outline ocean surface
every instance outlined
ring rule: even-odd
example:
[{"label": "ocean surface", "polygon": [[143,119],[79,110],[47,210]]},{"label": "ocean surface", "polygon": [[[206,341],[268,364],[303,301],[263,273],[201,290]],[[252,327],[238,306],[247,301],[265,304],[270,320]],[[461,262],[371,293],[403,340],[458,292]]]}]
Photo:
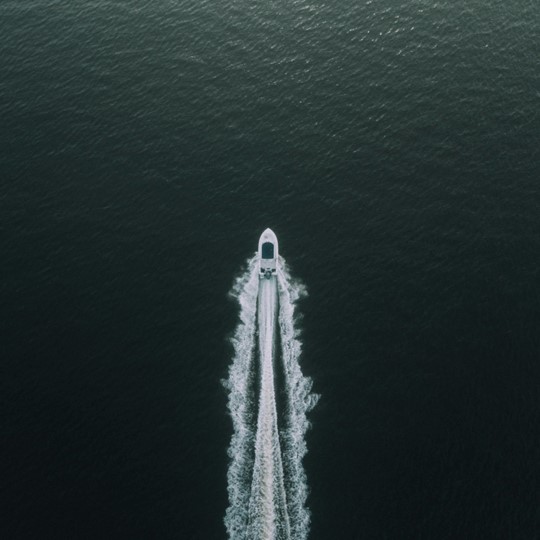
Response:
[{"label": "ocean surface", "polygon": [[229,294],[266,227],[275,230],[292,276],[306,285],[308,296],[297,303],[301,370],[321,399],[310,413],[305,462],[311,540],[540,539],[540,4],[535,0],[360,0],[157,0],[3,0],[0,4],[0,459],[0,537],[6,539],[226,539],[228,449],[233,431],[224,384],[233,356],[232,340],[240,310]]}]

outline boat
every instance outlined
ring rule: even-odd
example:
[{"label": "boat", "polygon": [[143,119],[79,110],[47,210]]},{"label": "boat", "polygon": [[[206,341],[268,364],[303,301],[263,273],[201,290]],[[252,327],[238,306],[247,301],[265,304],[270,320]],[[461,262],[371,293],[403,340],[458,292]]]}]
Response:
[{"label": "boat", "polygon": [[260,263],[259,277],[269,279],[277,274],[278,256],[278,242],[275,233],[269,228],[267,228],[260,237],[258,247],[259,265]]}]

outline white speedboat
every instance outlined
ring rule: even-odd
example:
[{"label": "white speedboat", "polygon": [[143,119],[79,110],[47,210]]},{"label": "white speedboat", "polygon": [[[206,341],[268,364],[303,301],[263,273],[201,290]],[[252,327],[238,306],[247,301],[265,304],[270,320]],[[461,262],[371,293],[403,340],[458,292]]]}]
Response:
[{"label": "white speedboat", "polygon": [[260,278],[265,278],[270,279],[274,274],[276,276],[278,260],[278,243],[277,238],[273,231],[268,227],[262,234],[259,240],[258,251],[260,266],[259,274]]}]

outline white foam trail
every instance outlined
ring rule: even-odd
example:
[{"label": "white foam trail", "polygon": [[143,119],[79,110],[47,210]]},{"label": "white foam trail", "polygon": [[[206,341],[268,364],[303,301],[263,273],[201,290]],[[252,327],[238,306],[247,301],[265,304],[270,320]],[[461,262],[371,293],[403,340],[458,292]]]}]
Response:
[{"label": "white foam trail", "polygon": [[[225,523],[230,540],[306,540],[309,532],[309,513],[305,506],[307,494],[307,483],[302,461],[306,452],[305,433],[309,425],[305,413],[314,406],[319,397],[310,393],[312,381],[302,375],[298,363],[300,344],[294,321],[294,306],[296,301],[306,290],[298,283],[293,281],[282,258],[277,278],[258,280],[258,260],[256,256],[249,261],[247,270],[236,282],[231,293],[240,303],[240,322],[233,337],[234,356],[225,385],[229,392],[229,410],[232,417],[234,430],[229,449],[228,491],[230,504],[225,517]],[[281,342],[281,355],[283,376],[284,414],[278,418],[274,372],[278,355],[276,349],[276,342]],[[258,332],[258,352],[256,345]]]},{"label": "white foam trail", "polygon": [[230,463],[227,475],[229,503],[225,519],[226,526],[230,539],[245,539],[245,534],[250,498],[251,472],[253,465],[253,451],[255,428],[253,420],[255,404],[251,402],[249,389],[254,370],[254,353],[256,322],[256,305],[259,281],[257,265],[257,258],[249,260],[247,271],[237,279],[230,294],[237,299],[240,306],[240,320],[232,340],[234,355],[229,371],[229,378],[223,382],[229,393],[228,406],[233,425],[233,433],[228,451]]},{"label": "white foam trail", "polygon": [[319,396],[311,393],[312,383],[311,379],[303,376],[298,362],[301,351],[301,344],[299,340],[299,332],[295,324],[295,304],[298,299],[308,294],[305,287],[299,282],[292,279],[284,259],[280,256],[280,264],[278,268],[279,320],[282,350],[282,359],[285,373],[284,380],[287,401],[286,421],[280,432],[283,443],[283,458],[287,483],[288,508],[291,526],[291,537],[295,540],[304,540],[308,538],[310,514],[305,506],[307,495],[307,480],[302,462],[307,450],[305,435],[309,425],[306,415],[317,403]]},{"label": "white foam trail", "polygon": [[266,540],[273,540],[277,538],[290,539],[290,528],[284,482],[284,475],[279,435],[274,378],[274,358],[275,328],[277,320],[277,286],[276,277],[261,280],[259,285],[258,306],[259,353],[260,363],[260,384],[255,452],[247,533],[247,538]]}]

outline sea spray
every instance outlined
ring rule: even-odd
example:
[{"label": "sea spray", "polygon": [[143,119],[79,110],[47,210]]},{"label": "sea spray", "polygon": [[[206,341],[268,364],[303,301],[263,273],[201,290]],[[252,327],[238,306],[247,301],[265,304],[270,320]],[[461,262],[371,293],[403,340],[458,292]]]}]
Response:
[{"label": "sea spray", "polygon": [[[305,415],[316,403],[318,396],[311,393],[311,380],[302,375],[298,362],[301,349],[295,317],[295,303],[305,292],[305,288],[291,277],[282,256],[277,275],[267,279],[258,279],[258,256],[249,259],[246,271],[235,281],[231,294],[240,304],[240,320],[233,338],[234,356],[225,385],[229,393],[228,407],[233,421],[233,434],[229,450],[228,490],[229,506],[226,512],[225,523],[230,540],[306,540],[309,532],[309,513],[305,505],[307,496],[307,479],[301,462],[306,452],[305,434],[309,424]],[[283,379],[281,392],[285,397],[284,415],[278,419],[274,370],[278,359],[282,362]]]}]

